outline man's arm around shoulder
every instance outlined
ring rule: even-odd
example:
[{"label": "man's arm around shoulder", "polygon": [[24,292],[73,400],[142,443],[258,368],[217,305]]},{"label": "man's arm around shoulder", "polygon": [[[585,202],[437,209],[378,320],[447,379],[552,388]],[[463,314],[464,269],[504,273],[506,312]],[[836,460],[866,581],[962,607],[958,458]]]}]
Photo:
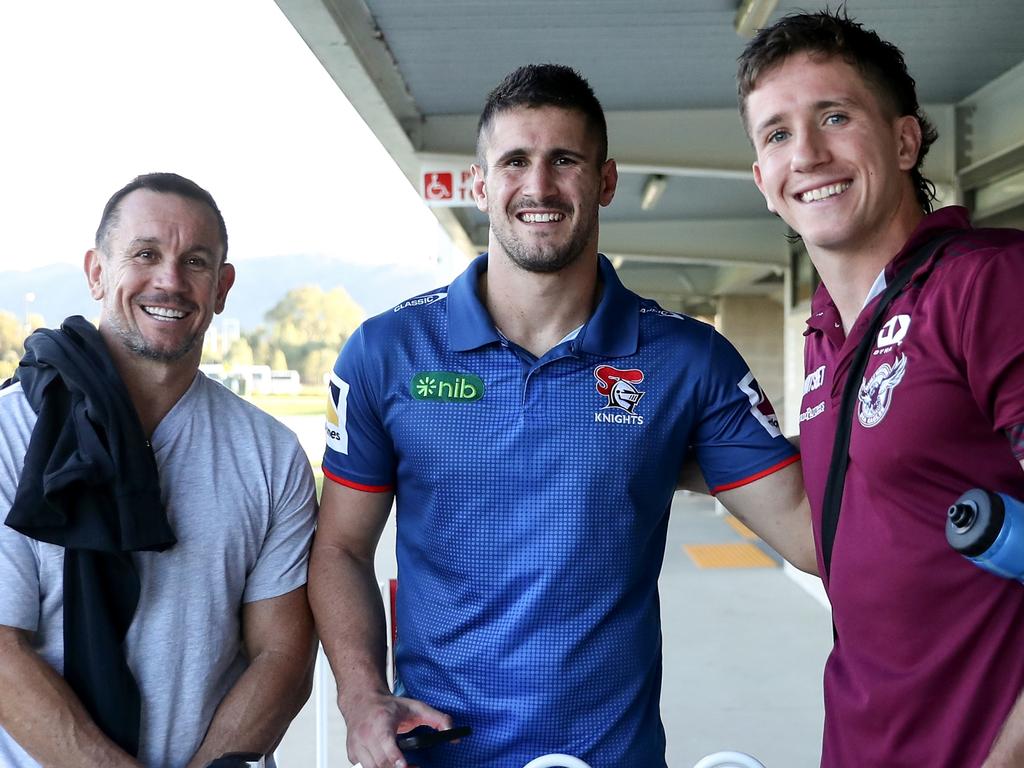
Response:
[{"label": "man's arm around shoulder", "polygon": [[111,768],[141,768],[141,764],[121,749],[100,730],[64,679],[30,647],[29,631],[0,625],[0,712],[0,723],[20,746],[39,763],[50,768],[79,768],[83,766],[103,766]]},{"label": "man's arm around shoulder", "polygon": [[423,724],[440,729],[451,727],[450,717],[419,701],[393,696],[388,690],[385,676],[386,634],[382,600],[376,582],[373,560],[377,544],[390,512],[393,494],[364,492],[328,480],[324,484],[318,528],[314,541],[310,567],[310,597],[319,633],[338,685],[338,704],[346,721],[349,760],[366,768],[403,768],[406,764],[395,742],[395,735]]},{"label": "man's arm around shoulder", "polygon": [[798,461],[745,485],[718,493],[717,497],[727,509],[795,567],[810,574],[817,575],[817,564],[809,506],[804,487],[801,462]]}]

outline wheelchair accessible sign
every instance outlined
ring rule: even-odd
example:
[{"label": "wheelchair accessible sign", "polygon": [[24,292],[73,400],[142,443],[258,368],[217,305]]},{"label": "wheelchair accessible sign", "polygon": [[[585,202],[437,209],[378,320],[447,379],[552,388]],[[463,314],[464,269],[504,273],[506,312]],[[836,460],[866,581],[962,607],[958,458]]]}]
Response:
[{"label": "wheelchair accessible sign", "polygon": [[422,198],[429,207],[466,207],[475,206],[472,193],[473,176],[467,164],[454,163],[434,163],[424,164],[421,169],[420,192]]}]

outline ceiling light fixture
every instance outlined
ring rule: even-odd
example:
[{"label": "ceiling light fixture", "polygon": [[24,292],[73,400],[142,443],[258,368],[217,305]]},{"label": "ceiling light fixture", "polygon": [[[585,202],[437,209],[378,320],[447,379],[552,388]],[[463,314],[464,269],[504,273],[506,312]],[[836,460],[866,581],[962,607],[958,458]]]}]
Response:
[{"label": "ceiling light fixture", "polygon": [[667,177],[662,174],[652,174],[647,177],[643,188],[641,200],[641,209],[646,211],[654,208],[658,203],[665,191],[667,184]]},{"label": "ceiling light fixture", "polygon": [[778,0],[741,0],[734,21],[734,29],[740,37],[752,38],[758,30],[766,26],[768,19],[777,6]]}]

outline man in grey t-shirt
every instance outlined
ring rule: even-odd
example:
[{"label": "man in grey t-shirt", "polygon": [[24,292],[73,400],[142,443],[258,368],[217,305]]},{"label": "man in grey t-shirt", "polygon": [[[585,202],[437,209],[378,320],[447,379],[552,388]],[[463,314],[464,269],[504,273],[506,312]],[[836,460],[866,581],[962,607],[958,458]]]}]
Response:
[{"label": "man in grey t-shirt", "polygon": [[[203,767],[225,752],[271,752],[309,693],[315,644],[305,588],[307,556],[315,518],[315,492],[310,468],[293,433],[198,372],[203,335],[234,281],[234,267],[225,261],[227,240],[223,219],[211,196],[192,182],[172,173],[140,176],[112,197],[103,214],[94,248],[86,253],[85,268],[92,296],[102,302],[99,335],[152,450],[159,479],[159,501],[176,542],[164,551],[131,552],[141,589],[122,650],[141,699],[137,754],[130,754],[105,732],[64,677],[67,645],[80,639],[67,633],[65,548],[0,527],[0,765],[25,768],[42,765]],[[30,399],[27,381],[0,390],[0,522],[7,518],[15,499],[33,430],[45,423]]]}]

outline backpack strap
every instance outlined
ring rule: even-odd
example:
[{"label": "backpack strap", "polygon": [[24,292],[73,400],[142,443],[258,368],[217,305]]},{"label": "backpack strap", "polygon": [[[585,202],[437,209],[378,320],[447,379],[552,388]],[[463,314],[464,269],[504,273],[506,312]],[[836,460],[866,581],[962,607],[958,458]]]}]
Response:
[{"label": "backpack strap", "polygon": [[853,411],[856,404],[873,342],[881,326],[886,311],[893,300],[908,285],[919,268],[944,247],[948,242],[962,232],[958,231],[945,233],[928,241],[918,248],[882,294],[853,356],[841,398],[833,447],[825,488],[822,515],[822,558],[826,577],[830,574],[831,556],[839,519],[849,459],[849,447],[852,429]]}]

